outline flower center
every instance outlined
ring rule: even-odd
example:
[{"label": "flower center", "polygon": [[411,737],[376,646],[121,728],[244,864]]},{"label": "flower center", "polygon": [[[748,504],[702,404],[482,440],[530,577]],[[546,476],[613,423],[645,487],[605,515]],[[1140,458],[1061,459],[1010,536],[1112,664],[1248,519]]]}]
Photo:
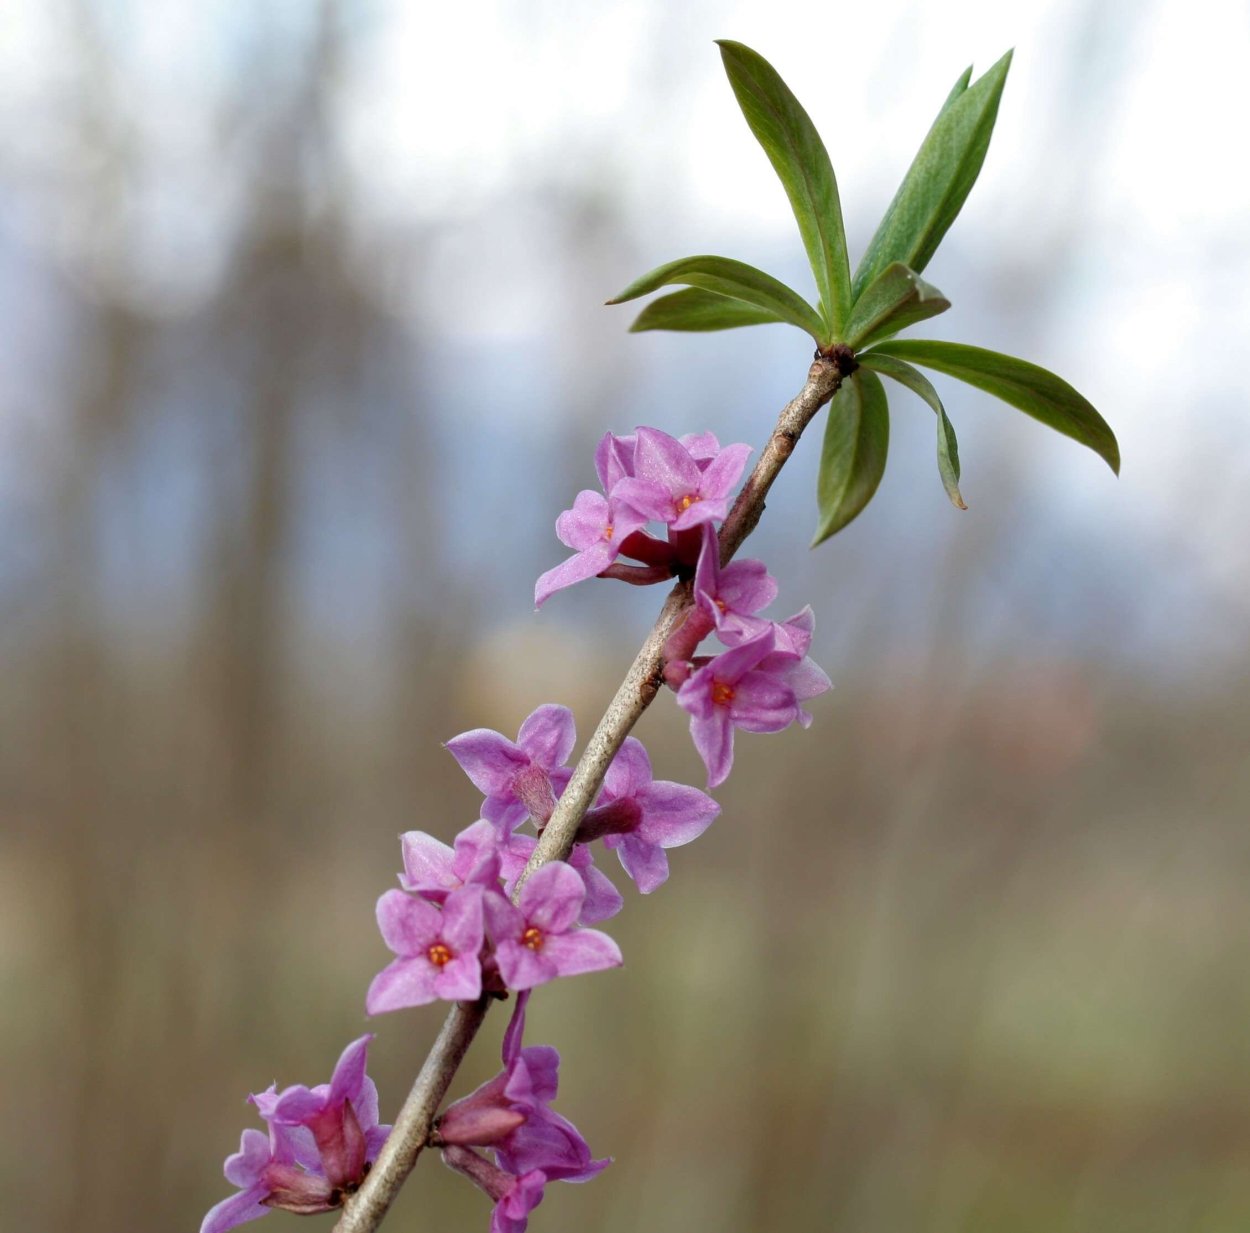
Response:
[{"label": "flower center", "polygon": [[690,508],[693,504],[698,503],[702,498],[696,494],[686,494],[679,499],[676,503],[676,507],[679,512],[684,512]]},{"label": "flower center", "polygon": [[727,610],[727,604],[723,599],[717,598],[713,601],[716,607],[724,614]]},{"label": "flower center", "polygon": [[454,958],[453,952],[447,945],[441,942],[436,942],[429,947],[427,954],[430,962],[438,968],[442,968]]},{"label": "flower center", "polygon": [[714,704],[720,706],[726,706],[731,703],[735,695],[735,689],[730,685],[721,681],[714,681],[711,693],[711,697]]},{"label": "flower center", "polygon": [[542,948],[544,940],[544,936],[542,932],[538,927],[531,925],[526,928],[521,936],[521,941],[523,945],[534,951],[538,951]]},{"label": "flower center", "polygon": [[610,523],[605,526],[601,537],[606,541],[610,541],[614,532],[614,525]]}]

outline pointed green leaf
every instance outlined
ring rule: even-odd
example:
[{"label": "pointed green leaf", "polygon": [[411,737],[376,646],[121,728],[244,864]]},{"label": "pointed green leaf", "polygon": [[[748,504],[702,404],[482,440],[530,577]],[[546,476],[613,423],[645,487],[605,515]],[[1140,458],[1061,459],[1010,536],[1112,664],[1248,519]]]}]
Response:
[{"label": "pointed green leaf", "polygon": [[864,291],[855,302],[845,329],[846,344],[854,350],[899,331],[909,325],[939,314],[950,307],[950,303],[937,288],[926,282],[900,261],[889,265]]},{"label": "pointed green leaf", "polygon": [[690,287],[661,297],[645,307],[630,327],[631,332],[662,330],[697,332],[720,330],[769,323],[786,323],[783,318],[770,311],[739,300],[695,287]]},{"label": "pointed green leaf", "polygon": [[973,68],[971,64],[961,75],[952,88],[939,114],[938,119],[958,100],[967,89],[971,80]]},{"label": "pointed green leaf", "polygon": [[872,372],[860,367],[841,387],[830,403],[817,484],[819,521],[813,547],[850,523],[863,509],[876,491],[884,471],[888,449],[889,429],[888,405],[881,380]]},{"label": "pointed green leaf", "polygon": [[957,509],[968,509],[958,486],[961,472],[956,435],[935,388],[925,375],[906,362],[879,352],[869,352],[860,357],[861,364],[904,385],[928,403],[937,416],[937,457],[939,473],[948,498]]},{"label": "pointed green leaf", "polygon": [[830,157],[809,116],[773,67],[760,55],[739,42],[718,40],[726,73],[749,127],[767,154],[789,198],[816,281],[831,335],[822,341],[827,343],[840,334],[850,307],[850,273],[839,193]]},{"label": "pointed green leaf", "polygon": [[973,85],[961,90],[957,83],[917,154],[875,234],[856,273],[852,291],[855,298],[892,262],[901,261],[917,272],[922,272],[962,207],[984,163],[1012,55],[1010,51]]},{"label": "pointed green leaf", "polygon": [[899,339],[880,343],[873,351],[859,357],[863,363],[869,355],[886,354],[947,374],[990,393],[1093,450],[1118,474],[1120,463],[1118,444],[1110,427],[1088,400],[1061,378],[1047,370],[1023,360],[981,348],[944,341]]},{"label": "pointed green leaf", "polygon": [[821,345],[826,329],[815,309],[793,290],[773,277],[745,263],[717,256],[699,255],[678,260],[658,267],[637,280],[606,303],[613,304],[629,301],[669,284],[688,285],[735,299],[772,313],[777,317],[806,331]]}]

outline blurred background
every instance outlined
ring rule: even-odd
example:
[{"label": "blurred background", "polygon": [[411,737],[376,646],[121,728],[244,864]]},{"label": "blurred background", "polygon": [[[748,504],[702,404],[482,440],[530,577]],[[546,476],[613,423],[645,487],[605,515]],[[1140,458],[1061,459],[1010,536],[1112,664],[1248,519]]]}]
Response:
[{"label": "blurred background", "polygon": [[[366,1022],[363,990],[387,959],[371,911],[399,867],[398,833],[416,827],[448,838],[474,818],[478,797],[439,743],[469,726],[514,729],[540,701],[566,702],[588,733],[658,607],[659,592],[588,584],[532,612],[533,577],[565,556],[551,523],[592,478],[592,443],[641,422],[759,444],[805,374],[811,346],[785,328],[696,337],[626,334],[632,310],[600,305],[641,271],[688,252],[725,252],[810,288],[784,197],[736,109],[711,39],[734,36],[768,55],[808,107],[832,151],[857,257],[951,82],[1018,48],[983,178],[927,275],[956,305],[926,332],[1011,351],[1058,370],[1094,401],[1121,436],[1120,482],[1089,452],[964,387],[938,379],[962,442],[966,515],[948,506],[935,472],[932,413],[898,391],[890,466],[876,501],[845,533],[810,553],[818,438],[804,441],[751,545],[783,583],[776,616],[812,602],[820,620],[814,655],[836,681],[809,731],[743,739],[721,819],[695,847],[674,853],[672,881],[612,923],[628,965],[537,996],[530,1035],[565,1053],[560,1107],[616,1165],[592,1186],[550,1190],[534,1230],[900,1233],[1222,1233],[1250,1228],[1250,551],[1244,343],[1250,328],[1250,184],[1239,149],[1249,104],[1250,15],[1241,0],[804,3],[417,3],[7,0],[0,16],[0,827],[0,1228],[103,1232],[190,1229],[229,1188],[219,1173],[264,1085],[325,1081],[343,1044],[368,1028],[388,1121],[443,1016],[436,1008]],[[432,1160],[421,1163],[386,1227],[485,1230],[488,1203]],[[666,695],[640,725],[660,777],[702,781],[680,713]],[[504,1016],[493,1015],[454,1092],[493,1074]]]}]

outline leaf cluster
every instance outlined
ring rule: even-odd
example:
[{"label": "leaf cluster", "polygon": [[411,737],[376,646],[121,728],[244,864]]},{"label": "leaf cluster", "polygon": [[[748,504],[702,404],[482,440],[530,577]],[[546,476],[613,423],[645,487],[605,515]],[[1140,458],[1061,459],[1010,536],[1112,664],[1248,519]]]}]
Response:
[{"label": "leaf cluster", "polygon": [[818,480],[817,544],[852,522],[873,496],[884,472],[889,442],[889,408],[882,376],[917,393],[936,413],[938,471],[950,501],[966,509],[959,487],[960,465],[955,432],[936,389],[920,368],[946,374],[986,391],[1095,451],[1118,474],[1120,457],[1113,432],[1091,403],[1060,377],[1026,361],[978,347],[935,340],[897,339],[901,330],[946,311],[950,301],[920,276],[962,207],[984,163],[1011,59],[1010,51],[974,82],[966,69],[948,95],[853,274],[849,262],[838,187],[830,156],[810,117],[774,68],[759,54],[738,42],[718,42],[727,76],[748,125],[768,157],[788,197],[819,293],[815,304],[770,275],[738,260],[705,254],[663,264],[629,285],[608,303],[624,303],[669,285],[682,287],[649,303],[634,321],[632,330],[712,331],[762,324],[788,324],[809,334],[821,355],[854,354],[854,369],[831,401]]}]

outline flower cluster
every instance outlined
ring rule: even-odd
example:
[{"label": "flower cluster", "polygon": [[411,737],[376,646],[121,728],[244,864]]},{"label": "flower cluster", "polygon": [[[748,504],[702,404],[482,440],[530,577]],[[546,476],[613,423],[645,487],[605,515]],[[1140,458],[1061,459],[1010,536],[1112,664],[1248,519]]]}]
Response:
[{"label": "flower cluster", "polygon": [[[608,432],[596,450],[595,465],[603,491],[583,490],[556,522],[557,535],[565,545],[576,550],[575,555],[537,579],[534,603],[539,607],[556,591],[604,572],[622,555],[642,563],[646,568],[619,575],[627,580],[648,583],[670,577],[693,565],[698,552],[698,527],[725,518],[732,494],[752,449],[744,443],[722,447],[711,432],[676,439],[654,428],[639,427],[633,435],[618,437]],[[666,542],[642,530],[651,521],[663,523],[667,529]]]},{"label": "flower cluster", "polygon": [[376,1086],[365,1072],[367,1048],[373,1037],[367,1034],[348,1046],[339,1059],[330,1082],[311,1089],[300,1085],[277,1091],[275,1086],[249,1097],[268,1126],[268,1134],[252,1128],[243,1132],[239,1152],[226,1159],[224,1173],[239,1191],[213,1207],[202,1222],[201,1233],[220,1233],[263,1215],[275,1207],[307,1215],[337,1208],[360,1186],[391,1128],[380,1124]]},{"label": "flower cluster", "polygon": [[[534,599],[539,606],[555,591],[603,573],[638,584],[691,576],[694,602],[665,648],[665,681],[676,690],[678,703],[690,714],[692,738],[708,770],[708,787],[720,786],[731,772],[735,729],[766,734],[811,721],[801,703],[830,688],[829,677],[807,656],[814,623],[810,607],[781,623],[757,615],[775,599],[779,588],[761,560],[732,561],[722,567],[715,525],[726,517],[731,493],[751,452],[745,444],[722,447],[710,432],[676,439],[656,429],[640,426],[632,436],[605,435],[596,450],[595,465],[604,492],[584,491],[556,522],[557,535],[577,554],[538,578]],[[713,632],[727,650],[715,656],[697,656],[699,642]],[[662,541],[642,529],[651,521],[665,524],[668,539]],[[615,564],[620,555],[642,562],[638,567]]]},{"label": "flower cluster", "polygon": [[[368,986],[365,1008],[372,1015],[432,1003],[517,995],[498,1076],[443,1111],[429,1136],[448,1166],[470,1179],[493,1200],[492,1233],[522,1233],[548,1182],[589,1180],[610,1162],[596,1159],[574,1126],[550,1107],[556,1095],[559,1053],[550,1047],[522,1045],[529,991],[554,979],[620,966],[623,955],[610,936],[592,927],[621,911],[623,896],[594,861],[593,844],[615,852],[626,874],[645,895],[669,878],[668,850],[692,842],[708,828],[721,807],[698,788],[655,778],[647,751],[635,737],[626,737],[605,773],[598,795],[580,821],[567,861],[551,861],[526,873],[538,842],[573,774],[568,764],[577,740],[573,716],[566,707],[545,703],[524,720],[515,740],[480,728],[449,739],[446,746],[482,796],[478,817],[448,844],[420,830],[403,834],[399,887],[383,892],[375,908],[382,938],[395,956]],[[603,492],[583,491],[557,522],[557,533],[576,554],[537,580],[536,604],[575,582],[603,574],[639,584],[677,578],[690,584],[690,600],[664,647],[663,677],[691,718],[691,732],[714,788],[731,772],[735,729],[767,733],[810,720],[801,703],[830,687],[828,678],[807,656],[814,624],[810,607],[781,623],[758,615],[777,596],[777,584],[760,561],[721,562],[718,530],[751,450],[744,445],[721,446],[710,432],[678,439],[642,426],[632,436],[605,435],[594,457]],[[338,1208],[359,1186],[390,1130],[379,1125],[376,1089],[365,1074],[367,1035],[347,1047],[328,1085],[268,1090],[251,1097],[269,1131],[248,1130],[224,1170],[238,1192],[209,1211],[200,1233],[220,1233],[276,1207],[307,1214]],[[713,656],[697,652],[710,634],[726,648]],[[644,529],[652,522],[664,524],[665,539]]]},{"label": "flower cluster", "polygon": [[[491,1226],[492,1233],[524,1233],[529,1212],[541,1202],[548,1181],[585,1182],[609,1165],[610,1159],[594,1160],[588,1146],[574,1125],[549,1107],[557,1093],[560,1053],[550,1046],[522,1046],[525,1016],[529,993],[520,994],[502,1045],[503,1070],[474,1092],[449,1106],[437,1121],[432,1141],[442,1148],[445,1163],[473,1180],[495,1203]],[[489,1147],[494,1153],[494,1165],[473,1148]]]}]

